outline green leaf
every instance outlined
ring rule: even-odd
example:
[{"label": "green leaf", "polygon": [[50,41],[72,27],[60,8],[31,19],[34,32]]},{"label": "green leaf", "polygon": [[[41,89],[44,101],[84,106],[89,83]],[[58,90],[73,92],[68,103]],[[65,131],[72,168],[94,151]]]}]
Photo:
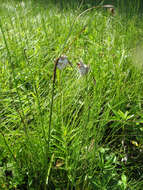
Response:
[{"label": "green leaf", "polygon": [[127,185],[127,178],[125,174],[122,174],[121,178],[124,188],[125,189]]}]

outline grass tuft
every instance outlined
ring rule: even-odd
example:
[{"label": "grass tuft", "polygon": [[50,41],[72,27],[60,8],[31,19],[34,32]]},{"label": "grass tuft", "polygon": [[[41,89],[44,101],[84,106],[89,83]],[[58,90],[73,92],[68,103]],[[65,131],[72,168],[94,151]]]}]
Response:
[{"label": "grass tuft", "polygon": [[[0,91],[0,189],[92,189],[111,189],[115,190],[122,189],[141,189],[143,185],[142,167],[143,153],[143,114],[142,107],[143,99],[142,95],[143,85],[141,78],[143,73],[142,66],[142,32],[143,26],[140,11],[142,5],[141,1],[137,0],[132,3],[122,1],[115,3],[115,16],[101,6],[107,2],[97,1],[96,5],[87,1],[39,1],[8,1],[1,2],[0,13]],[[62,69],[58,69],[58,60],[63,53],[67,56],[70,64]],[[81,61],[90,68],[84,76],[80,75],[77,64]]]}]

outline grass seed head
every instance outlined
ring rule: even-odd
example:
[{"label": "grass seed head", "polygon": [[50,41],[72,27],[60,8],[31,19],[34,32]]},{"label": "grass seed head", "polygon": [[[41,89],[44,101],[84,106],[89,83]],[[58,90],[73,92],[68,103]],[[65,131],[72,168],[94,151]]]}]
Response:
[{"label": "grass seed head", "polygon": [[58,58],[57,65],[58,69],[63,70],[69,63],[70,65],[70,63],[67,56],[65,55],[63,55]]},{"label": "grass seed head", "polygon": [[77,63],[78,69],[80,76],[82,76],[86,75],[89,71],[89,65],[87,65],[85,64],[81,61]]}]

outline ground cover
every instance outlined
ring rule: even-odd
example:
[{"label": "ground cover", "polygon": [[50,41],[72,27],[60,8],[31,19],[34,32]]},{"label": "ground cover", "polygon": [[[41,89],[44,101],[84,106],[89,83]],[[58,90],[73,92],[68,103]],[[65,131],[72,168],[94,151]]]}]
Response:
[{"label": "ground cover", "polygon": [[[118,6],[114,15],[102,8],[95,8],[89,11],[85,11],[87,5],[74,2],[70,3],[46,2],[42,1],[38,2],[30,1],[2,1],[0,11],[0,123],[0,189],[89,189],[106,190],[135,189],[140,190],[143,186],[143,137],[143,112],[142,108],[143,104],[142,59],[142,53],[143,49],[142,42],[143,37],[142,32],[143,27],[141,15],[136,12],[122,12]],[[62,54],[66,55],[71,63],[63,69],[56,68],[56,61]],[[89,70],[84,76],[80,76],[78,64],[75,64],[82,60],[84,64],[89,65]]]}]

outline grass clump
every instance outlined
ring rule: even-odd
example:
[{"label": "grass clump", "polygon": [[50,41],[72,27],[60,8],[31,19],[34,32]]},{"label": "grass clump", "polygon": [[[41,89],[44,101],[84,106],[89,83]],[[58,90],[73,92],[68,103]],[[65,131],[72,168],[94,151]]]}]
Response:
[{"label": "grass clump", "polygon": [[[0,185],[1,189],[100,189],[139,189],[143,186],[142,171],[143,144],[142,135],[143,131],[142,124],[143,120],[142,113],[142,95],[143,85],[141,80],[142,76],[142,65],[140,57],[140,53],[142,49],[142,19],[135,14],[128,16],[120,13],[117,7],[115,17],[103,9],[92,9],[83,13],[81,4],[73,3],[73,10],[70,4],[57,4],[42,1],[39,3],[32,1],[7,1],[2,3],[1,9],[0,32],[0,108]],[[63,54],[67,55],[70,62],[63,70],[59,70],[57,66],[58,62],[54,61]],[[76,63],[82,60],[84,64],[90,65],[89,72],[83,76],[79,76],[78,67]]]}]

